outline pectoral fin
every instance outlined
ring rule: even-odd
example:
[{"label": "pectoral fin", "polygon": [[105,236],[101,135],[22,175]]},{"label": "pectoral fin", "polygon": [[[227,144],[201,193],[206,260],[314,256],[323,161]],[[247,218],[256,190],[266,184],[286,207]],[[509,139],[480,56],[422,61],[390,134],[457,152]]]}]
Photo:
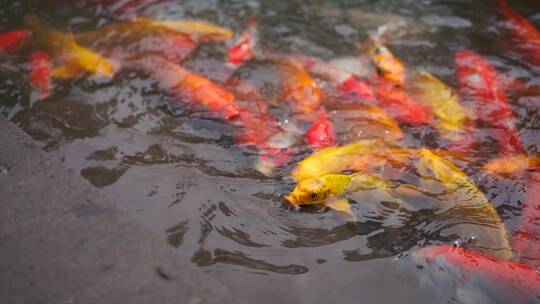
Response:
[{"label": "pectoral fin", "polygon": [[346,220],[349,221],[356,221],[357,219],[356,215],[353,212],[349,203],[347,199],[345,199],[329,198],[328,200],[324,202],[324,205],[330,208],[340,212],[346,213]]}]

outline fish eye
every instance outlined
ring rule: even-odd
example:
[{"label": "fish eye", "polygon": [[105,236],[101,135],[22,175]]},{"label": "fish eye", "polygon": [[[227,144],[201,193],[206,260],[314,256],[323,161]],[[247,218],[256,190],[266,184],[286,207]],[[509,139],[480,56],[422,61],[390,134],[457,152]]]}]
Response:
[{"label": "fish eye", "polygon": [[313,199],[317,199],[317,193],[316,192],[312,192],[311,194],[311,198]]}]

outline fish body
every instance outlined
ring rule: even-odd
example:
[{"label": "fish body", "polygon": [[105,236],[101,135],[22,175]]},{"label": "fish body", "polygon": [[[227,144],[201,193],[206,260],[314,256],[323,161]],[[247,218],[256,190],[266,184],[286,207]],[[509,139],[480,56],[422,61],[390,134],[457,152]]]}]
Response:
[{"label": "fish body", "polygon": [[38,36],[42,42],[57,59],[62,66],[55,68],[52,72],[52,76],[60,78],[70,78],[78,76],[84,73],[88,73],[101,76],[113,77],[115,68],[111,62],[107,59],[87,48],[81,46],[77,43],[72,35],[48,29],[43,26],[36,17],[31,17],[27,19],[27,23],[34,34]]},{"label": "fish body", "polygon": [[376,99],[375,94],[375,89],[373,85],[368,81],[357,77],[353,75],[351,75],[342,82],[338,84],[337,89],[350,97],[357,99],[372,101]]},{"label": "fish body", "polygon": [[437,119],[435,126],[443,137],[450,139],[455,139],[459,140],[464,131],[465,124],[471,116],[465,107],[461,106],[458,96],[453,90],[433,75],[425,71],[421,71],[416,76],[412,82],[412,89],[419,100],[429,107]]},{"label": "fish body", "polygon": [[29,55],[27,60],[29,71],[29,75],[28,80],[31,85],[37,92],[37,100],[47,99],[52,93],[52,88],[51,77],[53,66],[52,61],[50,57],[46,52],[40,51],[35,51]]},{"label": "fish body", "polygon": [[305,179],[333,173],[340,173],[343,171],[353,169],[354,160],[356,159],[364,153],[385,147],[388,145],[378,140],[361,140],[339,147],[328,147],[320,150],[314,153],[300,161],[290,175],[299,182]]},{"label": "fish body", "polygon": [[394,117],[401,122],[417,126],[428,123],[431,119],[431,114],[428,108],[422,103],[414,98],[401,88],[391,84],[383,82],[374,83],[375,95],[380,106],[384,108]]},{"label": "fish body", "polygon": [[514,40],[518,43],[517,46],[518,50],[525,54],[528,59],[534,64],[540,66],[540,32],[534,25],[510,7],[506,0],[497,0],[497,3],[500,13],[506,18],[507,28]]},{"label": "fish body", "polygon": [[273,62],[278,65],[283,73],[283,92],[282,97],[292,103],[291,106],[294,110],[304,113],[312,113],[319,109],[320,104],[324,96],[322,91],[318,84],[302,66],[300,63],[292,59],[280,59]]},{"label": "fish body", "polygon": [[329,119],[327,114],[323,110],[319,115],[316,120],[312,123],[311,127],[307,130],[306,135],[306,140],[308,144],[314,147],[319,148],[331,146],[335,145],[336,137],[335,130],[332,123]]},{"label": "fish body", "polygon": [[28,40],[31,34],[30,30],[24,29],[20,29],[11,31],[8,32],[0,33],[0,52],[9,53],[14,53],[18,51]]},{"label": "fish body", "polygon": [[459,51],[455,55],[456,74],[460,85],[462,94],[474,102],[475,113],[478,119],[489,125],[492,128],[496,130],[493,135],[497,140],[503,153],[511,154],[516,153],[524,153],[520,138],[516,128],[514,116],[506,95],[504,83],[500,79],[496,70],[488,61],[478,54],[472,51]]},{"label": "fish body", "polygon": [[195,40],[204,41],[227,41],[233,38],[233,33],[230,29],[204,21],[190,20],[154,20],[148,19],[151,25],[159,26],[180,32],[189,34],[193,36]]},{"label": "fish body", "polygon": [[413,251],[412,256],[414,263],[423,266],[421,272],[430,271],[430,275],[435,279],[434,283],[438,288],[446,283],[457,284],[457,300],[461,302],[476,303],[535,303],[540,296],[540,273],[531,266],[521,263],[511,262],[462,247],[447,245],[432,245]]},{"label": "fish body", "polygon": [[229,92],[205,77],[190,71],[173,62],[159,56],[144,56],[146,57],[130,60],[125,63],[132,67],[140,69],[149,74],[165,89],[170,93],[179,97],[180,102],[186,100],[198,103],[218,112],[226,119],[231,119],[239,116],[239,109],[235,102],[234,96]]},{"label": "fish body", "polygon": [[491,160],[483,166],[484,170],[491,173],[508,174],[522,171],[530,169],[540,167],[540,157],[536,156],[528,156],[521,154],[517,154],[519,155],[504,156],[497,158]]},{"label": "fish body", "polygon": [[405,84],[405,68],[403,64],[388,48],[383,45],[375,38],[371,38],[368,43],[367,49],[372,63],[377,76],[391,83],[401,86]]},{"label": "fish body", "polygon": [[[416,166],[421,177],[420,182],[422,188],[431,189],[430,183],[435,180],[440,182],[445,187],[440,196],[444,199],[445,204],[451,204],[441,206],[439,212],[447,216],[449,221],[462,221],[470,225],[469,232],[476,234],[477,240],[476,246],[482,250],[491,254],[507,260],[511,258],[512,254],[505,225],[496,210],[470,178],[449,161],[427,149],[423,148],[418,151],[418,160]],[[466,219],[470,219],[468,223]]]}]

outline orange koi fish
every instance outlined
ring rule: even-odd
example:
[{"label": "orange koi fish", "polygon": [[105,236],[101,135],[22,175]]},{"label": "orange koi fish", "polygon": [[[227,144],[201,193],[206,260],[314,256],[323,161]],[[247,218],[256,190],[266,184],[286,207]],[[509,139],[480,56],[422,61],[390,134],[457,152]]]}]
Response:
[{"label": "orange koi fish", "polygon": [[484,165],[483,168],[486,171],[492,173],[507,174],[526,170],[540,166],[540,156],[531,157],[521,154],[517,155],[509,156],[505,156],[493,159]]},{"label": "orange koi fish", "polygon": [[0,33],[0,52],[9,53],[14,53],[20,49],[28,40],[31,34],[30,30],[22,29],[17,30],[13,30],[8,32]]},{"label": "orange koi fish", "polygon": [[302,66],[299,62],[291,59],[283,59],[275,61],[275,62],[285,74],[284,81],[283,98],[294,103],[292,105],[293,110],[299,111],[303,113],[312,113],[318,109],[324,96],[322,90],[316,82]]},{"label": "orange koi fish", "polygon": [[29,81],[33,88],[34,87],[37,92],[37,100],[47,99],[51,94],[52,89],[51,78],[52,71],[53,67],[52,61],[50,57],[46,52],[40,51],[36,51],[29,55],[27,62],[29,67]]},{"label": "orange koi fish", "polygon": [[366,101],[373,101],[385,109],[394,117],[401,122],[410,124],[416,126],[427,123],[431,120],[430,112],[425,105],[412,97],[399,87],[386,82],[377,82],[373,83],[359,78],[355,76],[351,76],[338,85],[338,89],[348,95]]},{"label": "orange koi fish", "polygon": [[458,246],[442,245],[425,247],[413,252],[412,257],[414,262],[423,266],[421,271],[428,271],[437,286],[442,283],[436,280],[447,280],[458,284],[457,288],[461,296],[474,302],[478,301],[488,303],[535,303],[540,296],[540,273],[534,268],[522,263],[509,262],[504,260]]},{"label": "orange koi fish", "polygon": [[317,118],[313,123],[306,133],[306,140],[308,144],[314,147],[319,148],[325,147],[332,146],[336,144],[336,136],[334,128],[332,122],[328,118],[326,111],[322,111]]},{"label": "orange koi fish", "polygon": [[162,57],[156,56],[147,56],[140,59],[134,59],[126,62],[136,68],[140,68],[145,72],[151,74],[159,83],[164,88],[173,94],[180,95],[182,101],[185,99],[205,105],[209,108],[220,112],[225,119],[231,119],[239,115],[239,110],[235,102],[233,95],[205,77],[192,72]]},{"label": "orange koi fish", "polygon": [[500,12],[506,19],[507,26],[506,26],[513,38],[517,43],[517,49],[521,51],[533,64],[540,66],[540,31],[531,23],[511,8],[508,4],[506,0],[497,0],[497,4]]},{"label": "orange koi fish", "polygon": [[455,55],[456,74],[460,85],[462,94],[466,97],[473,100],[475,105],[475,113],[478,119],[489,125],[493,129],[497,130],[493,135],[498,142],[503,153],[525,153],[515,125],[514,115],[507,98],[505,91],[505,87],[494,67],[485,59],[478,54],[472,51],[459,51]]}]

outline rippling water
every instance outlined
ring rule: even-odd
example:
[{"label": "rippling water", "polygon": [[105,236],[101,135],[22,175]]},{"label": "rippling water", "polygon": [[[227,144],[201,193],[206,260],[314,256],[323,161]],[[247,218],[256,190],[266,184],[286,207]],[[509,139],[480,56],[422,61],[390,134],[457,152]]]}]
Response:
[{"label": "rippling water", "polygon": [[[238,127],[180,105],[149,79],[135,71],[123,70],[111,80],[100,78],[82,78],[57,83],[54,95],[44,101],[32,102],[29,85],[25,81],[23,55],[0,56],[0,112],[40,143],[47,152],[60,157],[67,167],[79,173],[93,185],[109,195],[142,223],[164,237],[177,251],[179,259],[187,260],[234,287],[239,298],[258,303],[293,302],[303,303],[354,302],[380,303],[461,302],[469,298],[459,296],[454,282],[438,286],[425,283],[423,271],[413,266],[408,257],[411,249],[430,243],[450,243],[470,236],[470,226],[466,222],[443,216],[439,209],[449,201],[432,193],[403,197],[382,198],[378,191],[367,191],[354,198],[358,222],[347,222],[335,212],[323,207],[291,211],[280,199],[295,186],[286,177],[294,166],[294,162],[267,176],[256,170],[257,149],[240,147],[234,142]],[[301,53],[329,60],[355,56],[357,45],[380,26],[393,20],[408,22],[407,33],[391,40],[388,46],[408,67],[430,71],[452,86],[457,87],[453,65],[454,51],[472,49],[486,56],[504,75],[540,86],[540,71],[529,65],[516,53],[506,47],[509,41],[496,10],[489,1],[195,1],[152,1],[121,14],[107,5],[85,5],[85,1],[4,1],[0,2],[0,29],[4,31],[22,26],[24,15],[35,14],[47,24],[63,31],[79,32],[93,29],[142,13],[160,19],[194,18],[211,21],[243,32],[248,17],[257,14],[261,44],[280,53]],[[510,232],[516,229],[528,181],[514,176],[491,175],[480,170],[482,162],[498,154],[489,139],[464,162],[458,164],[482,190],[501,216]],[[262,62],[235,72],[223,63],[225,44],[203,44],[183,65],[221,84],[234,74],[261,83],[260,88],[271,90],[276,76]],[[523,145],[530,155],[538,155],[540,146],[539,96],[513,95],[511,100]],[[328,102],[341,142],[370,137],[376,127],[361,124],[353,137],[347,131],[354,118],[350,108],[342,109],[338,103]],[[439,147],[441,143],[434,130],[425,126],[404,128],[405,141],[409,147]],[[531,1],[516,1],[511,4],[540,28],[540,5]],[[304,158],[311,151],[300,139],[294,146],[295,160]],[[274,110],[283,123],[292,117],[282,106]],[[300,129],[307,127],[297,120]]]}]

